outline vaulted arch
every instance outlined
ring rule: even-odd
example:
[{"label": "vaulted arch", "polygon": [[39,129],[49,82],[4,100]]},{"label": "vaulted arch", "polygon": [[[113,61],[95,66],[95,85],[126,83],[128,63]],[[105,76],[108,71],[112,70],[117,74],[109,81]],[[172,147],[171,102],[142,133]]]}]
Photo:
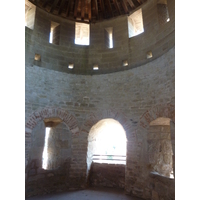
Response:
[{"label": "vaulted arch", "polygon": [[[110,118],[119,122],[122,126],[125,131],[127,140],[127,152],[129,151],[128,148],[130,147],[129,142],[131,143],[135,136],[133,125],[129,118],[124,115],[123,113],[113,110],[109,110],[99,113],[90,113],[87,119],[83,125],[80,132],[82,133],[80,134],[86,134],[88,138],[88,135],[91,129],[95,124],[101,120]],[[91,162],[87,163],[87,176],[88,176],[91,164]],[[129,164],[129,158],[127,154],[126,159],[126,163]],[[128,164],[127,166],[126,164],[125,171],[125,182],[126,180],[126,172]]]},{"label": "vaulted arch", "polygon": [[[137,127],[135,131],[136,135],[138,148],[136,148],[134,153],[138,156],[132,158],[134,164],[132,172],[133,170],[140,177],[142,177],[135,180],[134,185],[132,188],[125,188],[132,191],[133,194],[136,194],[136,190],[142,185],[147,185],[148,188],[149,180],[149,175],[152,170],[149,160],[148,147],[148,139],[149,129],[151,124],[154,124],[156,119],[160,119],[167,118],[168,124],[170,118],[170,125],[175,123],[175,106],[171,104],[161,104],[159,105],[154,106],[150,109],[145,111],[141,116],[138,122]],[[173,134],[171,131],[171,138],[172,148],[175,139]],[[135,177],[132,175],[127,178],[131,181]]]},{"label": "vaulted arch", "polygon": [[[29,157],[32,140],[31,137],[32,131],[37,124],[41,121],[43,121],[48,118],[59,118],[69,129],[72,135],[72,142],[74,137],[75,139],[79,134],[79,129],[76,118],[70,113],[60,108],[52,107],[45,107],[47,108],[43,108],[39,109],[32,113],[26,122],[25,127],[25,165],[26,167],[29,161]],[[72,147],[72,157],[74,153],[73,149],[79,144],[73,144]]]}]

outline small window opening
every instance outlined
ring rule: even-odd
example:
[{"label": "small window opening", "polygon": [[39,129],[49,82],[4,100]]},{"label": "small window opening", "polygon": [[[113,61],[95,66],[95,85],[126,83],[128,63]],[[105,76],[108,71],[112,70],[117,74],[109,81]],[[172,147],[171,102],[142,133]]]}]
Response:
[{"label": "small window opening", "polygon": [[128,66],[128,60],[124,60],[123,59],[122,64],[124,67],[127,66]]},{"label": "small window opening", "polygon": [[25,0],[25,26],[33,30],[34,28],[35,16],[36,6],[31,3],[27,0]]},{"label": "small window opening", "polygon": [[73,69],[74,68],[74,64],[73,63],[69,63],[68,67],[69,69]]},{"label": "small window opening", "polygon": [[50,127],[46,127],[45,132],[45,140],[43,152],[42,161],[42,168],[46,170],[47,168],[48,170],[48,140],[51,127],[50,129]]},{"label": "small window opening", "polygon": [[107,28],[105,30],[105,39],[106,47],[109,48],[113,48],[113,28],[111,27]]},{"label": "small window opening", "polygon": [[75,44],[82,45],[89,45],[90,41],[89,42],[90,38],[90,28],[89,24],[84,23],[80,23],[76,22],[75,25]]},{"label": "small window opening", "polygon": [[129,38],[130,38],[134,36],[138,35],[144,32],[143,21],[142,13],[142,9],[141,8],[129,16],[128,17],[128,30]]},{"label": "small window opening", "polygon": [[60,33],[60,24],[55,22],[51,21],[51,25],[49,39],[49,43],[50,43],[54,44],[59,45]]},{"label": "small window opening", "polygon": [[147,52],[147,56],[146,54],[147,58],[148,59],[149,59],[153,57],[152,51]]},{"label": "small window opening", "polygon": [[170,21],[169,13],[168,11],[167,0],[158,0],[157,4],[157,8],[158,16],[159,24],[163,25],[164,24]]},{"label": "small window opening", "polygon": [[41,55],[39,54],[35,54],[35,56],[34,60],[37,61],[41,61]]},{"label": "small window opening", "polygon": [[93,70],[99,70],[99,68],[97,64],[93,66]]}]

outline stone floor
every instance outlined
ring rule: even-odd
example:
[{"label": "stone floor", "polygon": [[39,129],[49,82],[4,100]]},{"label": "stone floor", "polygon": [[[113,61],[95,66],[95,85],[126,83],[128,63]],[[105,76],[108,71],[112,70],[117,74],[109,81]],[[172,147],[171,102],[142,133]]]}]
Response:
[{"label": "stone floor", "polygon": [[30,200],[72,200],[143,200],[140,198],[132,197],[125,194],[123,190],[106,188],[89,188],[91,189],[87,189],[78,191],[71,191],[63,193],[55,194],[50,194],[42,196],[38,196],[27,198],[25,199]]}]

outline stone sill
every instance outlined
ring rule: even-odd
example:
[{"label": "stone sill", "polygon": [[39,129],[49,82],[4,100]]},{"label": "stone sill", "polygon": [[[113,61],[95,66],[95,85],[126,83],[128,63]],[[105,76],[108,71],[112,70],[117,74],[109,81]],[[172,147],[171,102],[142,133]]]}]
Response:
[{"label": "stone sill", "polygon": [[105,163],[93,162],[92,160],[92,165],[106,165],[119,166],[125,167],[127,165],[123,164],[109,163]]},{"label": "stone sill", "polygon": [[167,177],[162,175],[157,172],[150,172],[149,176],[153,178],[158,178],[159,180],[163,180],[163,179],[167,180],[172,181],[175,179],[173,178]]}]

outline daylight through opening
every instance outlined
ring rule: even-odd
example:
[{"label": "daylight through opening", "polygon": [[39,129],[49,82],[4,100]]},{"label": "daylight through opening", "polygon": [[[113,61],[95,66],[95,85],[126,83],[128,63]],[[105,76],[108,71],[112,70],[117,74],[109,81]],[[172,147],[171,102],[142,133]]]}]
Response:
[{"label": "daylight through opening", "polygon": [[104,119],[102,120],[101,120],[92,127],[89,133],[88,140],[88,148],[87,159],[88,169],[89,169],[92,162],[100,163],[119,164],[126,164],[126,144],[127,140],[126,137],[126,133],[124,129],[121,124],[117,121],[113,119]]},{"label": "daylight through opening", "polygon": [[43,169],[47,169],[48,168],[47,163],[48,165],[48,140],[51,127],[50,129],[50,127],[46,127],[45,134],[45,140],[43,153],[42,160],[42,167]]}]

